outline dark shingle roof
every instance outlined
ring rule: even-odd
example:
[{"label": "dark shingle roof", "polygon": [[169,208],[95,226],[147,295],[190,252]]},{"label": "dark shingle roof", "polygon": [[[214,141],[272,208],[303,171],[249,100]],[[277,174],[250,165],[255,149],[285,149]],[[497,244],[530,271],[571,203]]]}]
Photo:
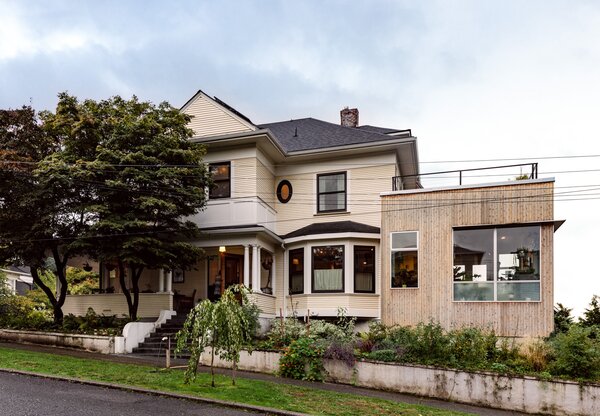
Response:
[{"label": "dark shingle roof", "polygon": [[[398,139],[398,137],[390,136],[379,132],[371,131],[367,129],[347,127],[311,118],[302,119],[264,124],[257,126],[260,128],[269,129],[286,152],[309,150],[348,145],[378,142]],[[389,129],[393,132],[399,131]]]},{"label": "dark shingle roof", "polygon": [[337,221],[335,222],[316,223],[300,228],[281,237],[285,239],[303,236],[319,234],[342,233],[348,232],[365,233],[371,233],[380,234],[380,228],[352,221]]}]

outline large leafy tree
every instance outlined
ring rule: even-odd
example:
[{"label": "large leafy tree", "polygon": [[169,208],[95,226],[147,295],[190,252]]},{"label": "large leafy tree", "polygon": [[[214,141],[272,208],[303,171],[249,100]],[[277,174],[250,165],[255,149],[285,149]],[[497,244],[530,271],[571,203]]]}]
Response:
[{"label": "large leafy tree", "polygon": [[[78,191],[69,186],[64,187],[59,183],[49,183],[40,170],[44,160],[60,150],[61,145],[60,138],[46,133],[38,116],[32,108],[25,106],[20,109],[10,110],[0,110],[0,263],[16,262],[30,266],[34,281],[45,293],[53,307],[55,323],[62,323],[62,308],[67,291],[65,268],[69,257],[73,253],[71,245],[73,241],[72,237],[79,228],[71,219],[69,201],[73,200]],[[40,275],[49,263],[48,258],[52,259],[55,266],[52,270],[60,283],[60,290],[56,293],[41,280]]]},{"label": "large leafy tree", "polygon": [[205,206],[206,200],[205,188],[210,184],[209,172],[202,160],[204,147],[189,141],[192,131],[186,127],[190,118],[167,103],[156,105],[139,101],[135,96],[130,100],[115,97],[101,101],[88,100],[81,102],[66,94],[61,94],[56,114],[44,114],[44,126],[50,133],[62,137],[63,149],[47,160],[46,168],[49,176],[59,183],[68,182],[82,188],[81,192],[86,195],[86,206],[80,211],[83,222],[90,225],[87,234],[83,235],[74,243],[79,251],[88,253],[100,261],[114,264],[118,269],[120,285],[128,303],[130,318],[136,320],[139,301],[139,280],[144,269],[159,269],[186,268],[195,264],[202,251],[190,242],[198,235],[198,226],[187,219]]},{"label": "large leafy tree", "polygon": [[[62,308],[67,292],[66,264],[73,255],[87,255],[118,266],[121,287],[128,303],[130,317],[136,320],[139,301],[139,280],[144,269],[187,267],[195,264],[201,250],[189,242],[198,234],[198,225],[186,219],[204,207],[206,195],[205,188],[210,185],[209,173],[202,161],[205,148],[189,141],[192,133],[186,126],[190,118],[165,102],[157,106],[133,97],[130,101],[117,97],[100,101],[88,100],[80,102],[74,97],[62,92],[55,112],[44,112],[38,117],[30,107],[0,112],[0,261],[18,261],[31,267],[34,280],[49,298],[57,324],[62,321]],[[53,271],[61,285],[57,295],[40,279],[40,272],[47,267],[49,257],[53,260]]]}]

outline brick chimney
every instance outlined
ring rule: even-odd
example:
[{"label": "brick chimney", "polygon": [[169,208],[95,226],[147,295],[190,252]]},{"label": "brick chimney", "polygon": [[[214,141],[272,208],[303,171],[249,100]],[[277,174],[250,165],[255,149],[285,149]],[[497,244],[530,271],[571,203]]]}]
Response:
[{"label": "brick chimney", "polygon": [[340,111],[341,122],[341,126],[348,127],[358,127],[359,119],[359,112],[357,108],[349,109],[347,106]]}]

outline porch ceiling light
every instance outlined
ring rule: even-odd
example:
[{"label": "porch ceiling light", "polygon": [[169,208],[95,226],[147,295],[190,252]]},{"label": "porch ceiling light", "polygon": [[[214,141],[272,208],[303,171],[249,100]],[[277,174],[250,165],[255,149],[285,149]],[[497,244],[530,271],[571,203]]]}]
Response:
[{"label": "porch ceiling light", "polygon": [[225,253],[226,251],[226,246],[220,246],[219,248],[219,252],[221,253]]}]

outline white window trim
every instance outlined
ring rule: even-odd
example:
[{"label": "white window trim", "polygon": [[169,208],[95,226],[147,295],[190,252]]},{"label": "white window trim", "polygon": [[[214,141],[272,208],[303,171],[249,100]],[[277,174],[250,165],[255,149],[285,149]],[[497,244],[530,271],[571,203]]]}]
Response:
[{"label": "white window trim", "polygon": [[[392,290],[415,290],[420,288],[421,266],[421,261],[419,261],[420,245],[420,240],[419,231],[414,230],[412,231],[403,231],[391,232],[389,237],[390,255],[390,259],[389,263],[390,267],[390,273],[389,288]],[[417,241],[416,240],[417,262],[417,287],[392,287],[392,273],[393,269],[392,258],[392,253],[397,252],[416,251],[414,248],[404,249],[392,249],[392,234],[400,234],[402,233],[416,233]]]}]

